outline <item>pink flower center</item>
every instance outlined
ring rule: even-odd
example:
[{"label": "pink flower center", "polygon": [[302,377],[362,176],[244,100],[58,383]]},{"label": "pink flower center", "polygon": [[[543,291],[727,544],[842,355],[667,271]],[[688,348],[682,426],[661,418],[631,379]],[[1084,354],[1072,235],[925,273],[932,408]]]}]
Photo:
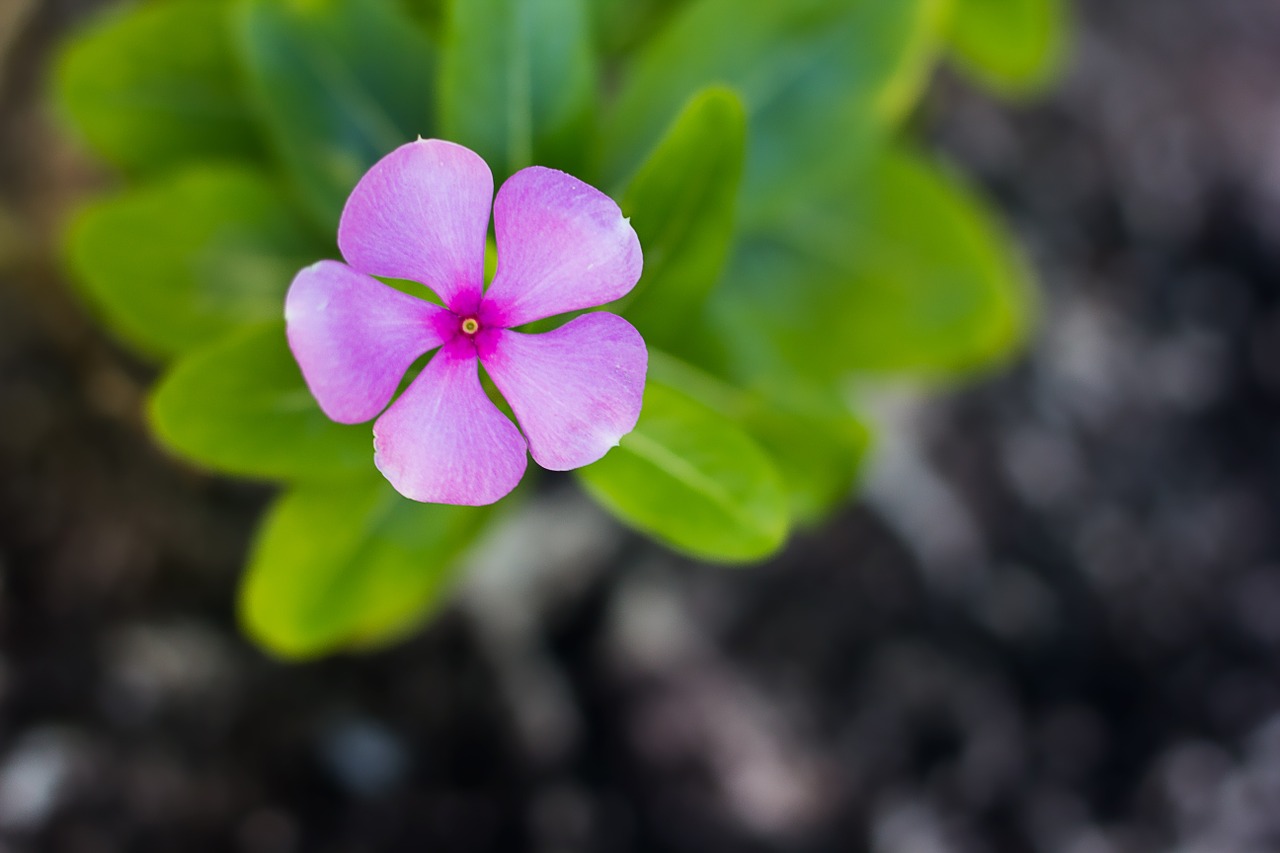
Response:
[{"label": "pink flower center", "polygon": [[463,333],[470,336],[475,334],[479,331],[480,325],[478,320],[474,317],[468,317],[462,320],[460,328]]}]

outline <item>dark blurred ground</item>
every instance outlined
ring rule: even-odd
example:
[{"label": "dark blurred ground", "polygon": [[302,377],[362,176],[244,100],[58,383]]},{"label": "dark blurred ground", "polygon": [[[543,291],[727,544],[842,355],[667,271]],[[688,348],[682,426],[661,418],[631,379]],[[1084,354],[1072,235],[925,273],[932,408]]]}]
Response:
[{"label": "dark blurred ground", "polygon": [[877,395],[888,429],[866,499],[758,570],[724,571],[687,564],[610,527],[568,487],[552,491],[480,556],[458,606],[412,643],[382,654],[289,668],[264,660],[231,625],[235,576],[265,490],[208,479],[166,459],[150,445],[138,411],[150,374],[96,330],[56,272],[55,224],[95,175],[51,130],[38,96],[49,45],[93,2],[0,0],[0,844],[0,853],[143,851],[874,851],[878,853],[1261,853],[1280,850],[1280,9],[1272,0],[1092,0],[1081,4],[1077,62],[1059,91],[1038,104],[1012,109],[944,76],[921,117],[930,143],[991,190],[1044,277],[1045,324],[1036,348],[1005,376],[929,404]]}]

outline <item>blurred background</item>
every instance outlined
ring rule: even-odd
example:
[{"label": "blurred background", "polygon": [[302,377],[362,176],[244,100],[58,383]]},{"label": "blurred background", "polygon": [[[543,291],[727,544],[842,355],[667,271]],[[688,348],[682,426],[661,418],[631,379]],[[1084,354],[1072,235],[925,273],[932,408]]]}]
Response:
[{"label": "blurred background", "polygon": [[302,665],[277,665],[241,638],[232,619],[235,582],[267,489],[209,477],[167,457],[150,442],[141,407],[153,372],[97,329],[60,274],[58,230],[71,208],[106,179],[60,132],[46,102],[48,63],[60,40],[104,0],[0,0],[0,851],[763,851],[1126,853],[1260,853],[1280,848],[1280,6],[1268,0],[1079,0],[1072,62],[1057,89],[1020,107],[1000,103],[944,70],[916,120],[927,144],[985,186],[1017,233],[1043,284],[1043,323],[1033,347],[1004,374],[925,402],[897,394],[882,401],[884,429],[864,498],[760,567],[726,571],[679,558],[621,529],[560,480],[476,557],[454,606],[414,639],[390,651]]}]

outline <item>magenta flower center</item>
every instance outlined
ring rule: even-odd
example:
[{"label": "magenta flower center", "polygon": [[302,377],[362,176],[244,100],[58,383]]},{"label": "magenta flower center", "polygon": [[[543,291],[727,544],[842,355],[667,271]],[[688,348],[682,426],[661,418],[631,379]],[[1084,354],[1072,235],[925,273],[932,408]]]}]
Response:
[{"label": "magenta flower center", "polygon": [[474,317],[468,317],[463,319],[460,327],[462,332],[467,335],[474,335],[479,331],[480,327],[479,321]]}]

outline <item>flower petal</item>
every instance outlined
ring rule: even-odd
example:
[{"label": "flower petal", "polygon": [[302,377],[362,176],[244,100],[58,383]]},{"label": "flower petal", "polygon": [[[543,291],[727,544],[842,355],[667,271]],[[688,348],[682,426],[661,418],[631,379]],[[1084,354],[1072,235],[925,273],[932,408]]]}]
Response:
[{"label": "flower petal", "polygon": [[444,347],[374,426],[375,465],[401,494],[416,501],[468,505],[492,504],[513,490],[523,476],[527,463],[525,442],[516,426],[493,405],[480,384],[474,346],[470,339],[457,339]]},{"label": "flower petal", "polygon": [[635,426],[640,412],[647,367],[647,351],[642,337],[629,323],[617,315],[599,312],[580,316],[560,328],[543,334],[525,334],[502,329],[487,330],[478,336],[477,347],[487,372],[512,408],[527,439],[534,459],[542,466],[554,470],[569,470],[598,460]]},{"label": "flower petal", "polygon": [[602,305],[628,293],[639,279],[643,260],[637,235],[614,201],[594,188],[562,172],[542,167],[530,167],[517,172],[500,187],[494,206],[495,234],[498,252],[498,271],[484,298],[482,317],[486,325],[510,327],[574,310]]},{"label": "flower petal", "polygon": [[475,312],[483,287],[485,245],[493,192],[493,176],[484,160],[464,146],[433,139],[404,144],[377,162],[356,185],[344,208],[338,229],[338,243],[344,258],[353,268],[371,275],[413,280],[431,287],[449,307],[459,313]]},{"label": "flower petal", "polygon": [[341,263],[326,260],[303,269],[295,277],[286,296],[285,311],[288,341],[307,383],[325,415],[338,422],[352,424],[371,419],[386,406],[408,368],[419,357],[456,334],[456,317],[441,307],[396,290]]}]

